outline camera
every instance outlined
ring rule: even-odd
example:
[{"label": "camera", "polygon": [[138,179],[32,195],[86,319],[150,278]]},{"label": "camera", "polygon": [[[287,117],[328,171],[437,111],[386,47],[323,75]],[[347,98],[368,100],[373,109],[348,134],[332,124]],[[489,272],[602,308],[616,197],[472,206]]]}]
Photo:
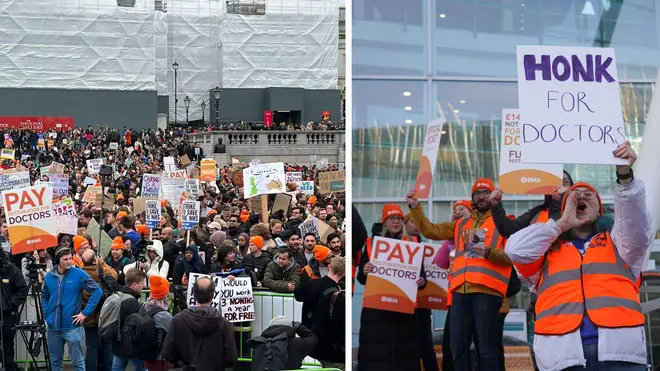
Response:
[{"label": "camera", "polygon": [[146,256],[146,252],[148,248],[148,247],[153,245],[153,241],[150,241],[144,238],[144,236],[141,236],[140,240],[136,243],[136,247],[135,249],[136,253],[135,260],[141,262],[146,263],[147,261]]},{"label": "camera", "polygon": [[30,254],[26,255],[27,264],[28,272],[29,270],[28,276],[31,282],[39,282],[39,270],[47,270],[47,264],[40,264],[36,263],[36,259],[34,255]]}]

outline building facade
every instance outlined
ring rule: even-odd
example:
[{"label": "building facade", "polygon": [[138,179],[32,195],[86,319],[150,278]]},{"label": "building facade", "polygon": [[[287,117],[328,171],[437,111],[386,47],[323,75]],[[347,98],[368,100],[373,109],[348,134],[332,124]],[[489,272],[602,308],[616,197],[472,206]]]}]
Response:
[{"label": "building facade", "polygon": [[[449,221],[451,206],[457,199],[470,199],[470,188],[475,179],[481,177],[498,178],[501,114],[503,108],[518,108],[516,45],[547,45],[613,47],[616,54],[626,135],[637,149],[640,144],[660,57],[659,1],[544,0],[431,0],[409,1],[383,0],[354,0],[353,5],[353,114],[352,126],[353,200],[370,230],[372,222],[379,222],[383,203],[395,202],[406,208],[404,196],[414,186],[425,135],[425,124],[443,112],[448,121],[443,129],[431,196],[423,205],[426,213],[433,222]],[[612,207],[615,180],[613,166],[566,165],[565,169],[577,180],[592,183],[599,191],[606,205]],[[508,213],[519,215],[538,204],[542,198],[537,196],[505,195],[504,205]],[[354,310],[359,310],[362,287],[357,287]],[[523,295],[512,303],[523,310],[527,302]],[[436,314],[434,327],[443,327],[442,315]],[[354,317],[354,335],[359,327],[359,314]]]}]

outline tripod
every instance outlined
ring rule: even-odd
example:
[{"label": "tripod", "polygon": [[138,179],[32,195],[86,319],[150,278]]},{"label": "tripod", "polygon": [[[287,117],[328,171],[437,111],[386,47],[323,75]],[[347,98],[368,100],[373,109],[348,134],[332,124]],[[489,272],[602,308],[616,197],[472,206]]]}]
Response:
[{"label": "tripod", "polygon": [[[37,370],[42,370],[39,366],[39,362],[36,357],[41,353],[41,348],[43,344],[45,360],[45,370],[50,371],[51,369],[50,356],[48,347],[48,343],[46,339],[46,327],[43,315],[43,310],[41,302],[41,284],[38,279],[36,268],[30,267],[30,282],[28,288],[32,295],[36,313],[36,321],[20,321],[14,329],[20,333],[22,339],[30,355],[33,364]],[[19,312],[19,319],[29,301],[29,300],[27,300]]]}]

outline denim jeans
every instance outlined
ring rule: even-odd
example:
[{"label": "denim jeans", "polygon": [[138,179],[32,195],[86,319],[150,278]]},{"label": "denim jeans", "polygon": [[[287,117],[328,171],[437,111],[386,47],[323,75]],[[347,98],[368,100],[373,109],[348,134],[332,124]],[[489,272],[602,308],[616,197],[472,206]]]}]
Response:
[{"label": "denim jeans", "polygon": [[65,342],[69,347],[69,354],[72,360],[73,369],[77,371],[85,371],[85,362],[83,356],[82,340],[83,328],[75,328],[75,329],[59,331],[49,329],[47,332],[47,338],[50,355],[50,359],[53,371],[59,371],[63,370],[63,359]]},{"label": "denim jeans", "polygon": [[475,338],[475,344],[478,350],[479,370],[484,371],[502,371],[499,357],[501,338],[499,311],[503,301],[502,297],[478,293],[472,294],[463,294],[454,292],[452,298],[452,304],[450,320],[450,326],[453,330],[450,334],[450,343],[455,371],[470,371],[470,350],[471,340]]},{"label": "denim jeans", "polygon": [[142,360],[134,359],[128,359],[120,358],[114,355],[112,367],[112,371],[124,371],[130,362],[134,367],[134,371],[145,371],[144,365]]},{"label": "denim jeans", "polygon": [[644,365],[626,362],[610,361],[598,362],[598,344],[590,344],[588,345],[583,345],[584,355],[587,362],[586,368],[580,365],[567,368],[563,371],[646,371],[648,366]]},{"label": "denim jeans", "polygon": [[86,352],[85,359],[85,365],[87,370],[97,370],[100,363],[105,371],[110,371],[113,363],[113,358],[111,346],[111,342],[101,339],[98,333],[98,327],[85,327]]}]

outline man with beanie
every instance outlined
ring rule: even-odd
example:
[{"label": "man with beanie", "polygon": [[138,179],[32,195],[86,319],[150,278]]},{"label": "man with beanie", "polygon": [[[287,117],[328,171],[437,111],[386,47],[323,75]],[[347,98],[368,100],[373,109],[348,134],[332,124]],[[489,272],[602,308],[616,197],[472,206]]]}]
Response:
[{"label": "man with beanie", "polygon": [[250,238],[248,247],[249,253],[243,258],[243,268],[254,273],[260,285],[263,280],[265,272],[266,266],[272,261],[273,257],[268,251],[261,251],[264,244],[264,239],[260,236],[254,236]]},{"label": "man with beanie", "polygon": [[79,235],[73,236],[73,242],[75,255],[73,257],[73,262],[74,266],[81,269],[84,265],[82,258],[83,253],[88,249],[92,248],[91,247],[88,240],[84,237]]},{"label": "man with beanie", "polygon": [[[99,316],[102,303],[99,303],[92,315],[85,319],[84,324],[86,349],[85,364],[87,370],[96,370],[100,364],[104,370],[110,370],[112,366],[112,357],[111,342],[102,339],[98,333],[98,328]],[[115,270],[96,257],[95,252],[91,249],[86,249],[82,255],[83,265],[82,270],[86,273],[96,282],[100,285],[105,285],[107,290],[114,292],[121,290],[117,282],[118,276]],[[87,305],[90,297],[89,293],[83,291],[82,302],[83,306]]]},{"label": "man with beanie", "polygon": [[168,296],[170,287],[169,281],[165,278],[157,275],[149,276],[149,285],[150,295],[146,303],[142,305],[142,309],[151,315],[155,323],[157,338],[157,344],[155,344],[158,356],[153,359],[146,359],[144,363],[147,369],[151,371],[164,371],[169,370],[172,366],[169,362],[165,361],[162,357],[163,344],[171,323],[172,317],[168,311],[169,307],[169,300]]},{"label": "man with beanie", "polygon": [[302,323],[308,326],[311,324],[307,322],[309,312],[313,307],[315,303],[310,302],[308,296],[315,291],[316,284],[319,279],[327,276],[329,272],[329,266],[332,260],[332,254],[329,248],[322,245],[317,245],[314,250],[315,256],[306,267],[303,268],[301,276],[301,284],[299,289],[295,291],[294,295],[296,300],[303,303],[302,314]]},{"label": "man with beanie", "polygon": [[[61,247],[56,250],[54,258],[55,267],[46,275],[42,291],[42,305],[44,317],[47,327],[47,338],[53,371],[61,371],[63,367],[64,346],[67,342],[69,346],[69,356],[71,357],[74,370],[85,371],[85,362],[83,357],[82,344],[83,331],[81,327],[85,319],[93,314],[102,296],[102,290],[90,276],[82,270],[73,266],[73,257],[69,248]],[[86,306],[82,307],[82,290],[91,294]]]},{"label": "man with beanie", "polygon": [[468,371],[470,362],[470,347],[473,338],[477,338],[480,367],[488,370],[501,371],[500,355],[500,346],[502,339],[499,312],[504,302],[512,271],[511,262],[504,252],[504,239],[498,232],[490,213],[490,195],[495,189],[493,180],[481,177],[472,185],[472,202],[474,206],[471,217],[455,221],[438,224],[431,223],[423,212],[413,190],[407,194],[407,199],[413,220],[423,236],[429,239],[451,241],[455,243],[454,269],[449,289],[452,295],[452,310],[449,327],[462,331],[451,331],[450,341],[455,371]]}]

